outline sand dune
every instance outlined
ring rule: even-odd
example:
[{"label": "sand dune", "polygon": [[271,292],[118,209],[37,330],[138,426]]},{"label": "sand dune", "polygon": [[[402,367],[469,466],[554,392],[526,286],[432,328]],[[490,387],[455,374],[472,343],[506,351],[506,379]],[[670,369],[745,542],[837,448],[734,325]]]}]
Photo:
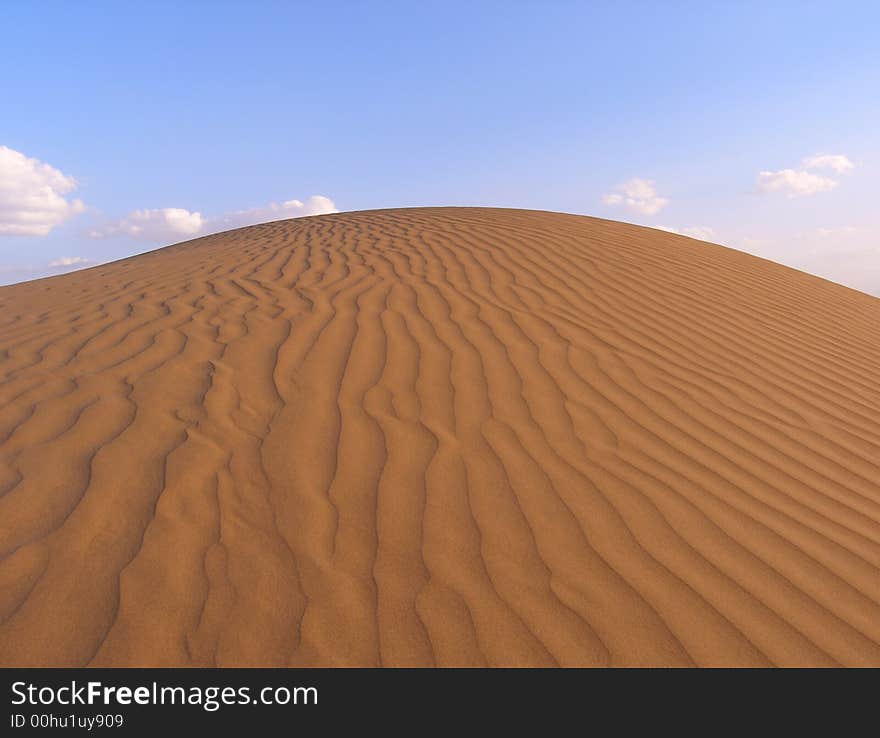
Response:
[{"label": "sand dune", "polygon": [[277,222],[220,234],[68,275],[0,288],[0,666],[601,665],[880,665],[880,300],[751,256],[659,231],[584,217],[515,210],[444,208],[361,212]]}]

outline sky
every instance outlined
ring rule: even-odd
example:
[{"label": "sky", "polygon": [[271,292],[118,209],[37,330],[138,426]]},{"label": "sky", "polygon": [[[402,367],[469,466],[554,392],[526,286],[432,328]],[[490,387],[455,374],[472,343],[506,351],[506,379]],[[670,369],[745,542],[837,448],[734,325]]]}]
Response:
[{"label": "sky", "polygon": [[671,230],[757,254],[880,296],[880,2],[568,2],[550,0],[491,2],[178,2],[120,3],[3,0],[0,51],[0,285],[93,265],[242,224],[344,210],[437,205],[521,207],[598,216]]}]

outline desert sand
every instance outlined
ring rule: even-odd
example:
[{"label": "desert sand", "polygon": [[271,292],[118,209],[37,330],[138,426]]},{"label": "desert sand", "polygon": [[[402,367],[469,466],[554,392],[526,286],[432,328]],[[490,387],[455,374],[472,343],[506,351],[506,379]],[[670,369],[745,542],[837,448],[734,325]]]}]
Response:
[{"label": "desert sand", "polygon": [[0,665],[53,666],[880,666],[880,300],[753,256],[660,231],[582,216],[483,208],[428,208],[346,213],[270,223],[214,235],[91,269],[0,289]]}]

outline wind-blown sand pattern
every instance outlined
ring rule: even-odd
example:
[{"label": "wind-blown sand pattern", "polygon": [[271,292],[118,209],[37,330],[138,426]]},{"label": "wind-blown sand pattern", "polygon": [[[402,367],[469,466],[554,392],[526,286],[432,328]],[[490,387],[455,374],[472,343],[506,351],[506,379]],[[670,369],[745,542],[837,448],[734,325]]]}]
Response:
[{"label": "wind-blown sand pattern", "polygon": [[748,255],[659,231],[585,217],[516,210],[437,208],[346,213],[266,224],[211,236],[85,271],[0,289],[0,664],[38,666],[573,665],[880,665],[880,300]]}]

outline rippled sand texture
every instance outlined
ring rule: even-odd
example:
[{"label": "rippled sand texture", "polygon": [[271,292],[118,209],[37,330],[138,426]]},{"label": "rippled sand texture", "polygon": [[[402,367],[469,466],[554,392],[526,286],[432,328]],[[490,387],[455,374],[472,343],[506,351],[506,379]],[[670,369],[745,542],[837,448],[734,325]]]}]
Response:
[{"label": "rippled sand texture", "polygon": [[0,665],[493,665],[880,665],[880,300],[741,253],[658,231],[584,217],[514,210],[443,208],[346,213],[256,226],[201,239],[93,269],[0,289]]}]

